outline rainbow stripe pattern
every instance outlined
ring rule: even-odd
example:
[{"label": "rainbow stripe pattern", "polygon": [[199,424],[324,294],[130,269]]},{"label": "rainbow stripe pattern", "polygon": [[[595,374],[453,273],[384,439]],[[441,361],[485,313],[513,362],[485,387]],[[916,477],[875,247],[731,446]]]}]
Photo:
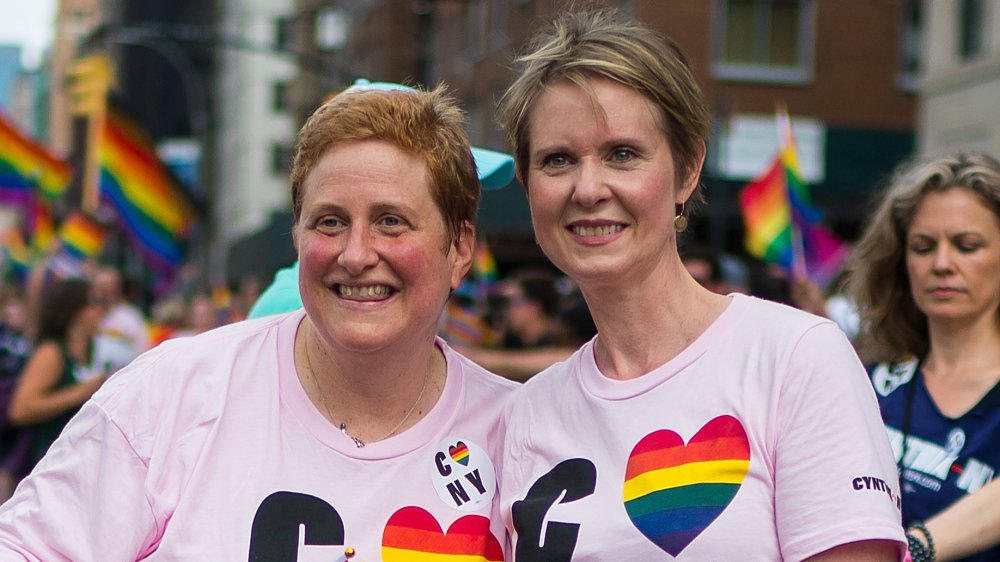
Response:
[{"label": "rainbow stripe pattern", "polygon": [[623,493],[625,508],[632,523],[643,535],[667,553],[676,556],[714,522],[736,496],[749,468],[750,448],[746,432],[738,419],[728,414],[709,420],[686,445],[678,434],[670,430],[657,430],[642,438],[632,450],[627,465]]},{"label": "rainbow stripe pattern", "polygon": [[48,252],[55,237],[55,226],[50,203],[36,194],[30,205],[30,212],[27,218],[27,230],[30,236],[32,252],[36,256],[43,255]]},{"label": "rainbow stripe pattern", "polygon": [[79,258],[84,259],[96,256],[103,246],[106,234],[104,228],[95,220],[80,212],[75,212],[63,221],[59,231],[59,237],[62,244],[62,248]]},{"label": "rainbow stripe pattern", "polygon": [[428,512],[421,507],[409,506],[398,510],[389,519],[383,532],[382,545],[382,562],[502,562],[503,551],[498,540],[491,534],[489,519],[479,515],[468,515],[458,518],[444,534],[437,520]]},{"label": "rainbow stripe pattern", "polygon": [[787,122],[787,115],[780,115],[787,130],[784,145],[775,159],[764,173],[741,190],[739,200],[745,224],[745,247],[750,254],[764,261],[782,266],[788,270],[803,273],[823,288],[838,273],[848,253],[848,248],[820,224],[821,214],[813,204],[809,192],[801,174],[796,151]]},{"label": "rainbow stripe pattern", "polygon": [[32,255],[19,228],[15,227],[10,227],[2,233],[2,250],[6,259],[4,261],[8,271],[17,281],[21,282],[25,280],[31,268],[33,261]]},{"label": "rainbow stripe pattern", "polygon": [[499,277],[499,270],[495,259],[488,245],[484,240],[480,240],[477,245],[472,266],[472,272],[479,282],[488,285],[495,283]]},{"label": "rainbow stripe pattern", "polygon": [[143,130],[117,110],[110,110],[98,152],[101,166],[100,186],[102,199],[115,210],[122,228],[134,246],[138,248],[151,266],[161,271],[174,271],[184,260],[184,244],[195,222],[195,214],[182,189],[172,178],[153,150],[151,142]]},{"label": "rainbow stripe pattern", "polygon": [[[475,310],[472,305],[464,306],[452,298],[446,306],[443,315],[440,328],[440,334],[449,343],[468,346],[479,346],[488,347],[497,344],[500,336],[486,322],[483,314]],[[463,286],[465,291],[472,291],[471,286],[466,279],[455,294],[463,293]]]},{"label": "rainbow stripe pattern", "polygon": [[449,447],[449,454],[454,461],[463,466],[467,466],[469,462],[470,452],[466,444],[462,441],[458,441],[455,445]]},{"label": "rainbow stripe pattern", "polygon": [[71,170],[68,164],[55,156],[43,146],[35,142],[17,128],[4,114],[0,111],[0,203],[18,205],[26,207],[31,203],[38,189],[49,199],[54,199],[64,191],[71,179]]}]

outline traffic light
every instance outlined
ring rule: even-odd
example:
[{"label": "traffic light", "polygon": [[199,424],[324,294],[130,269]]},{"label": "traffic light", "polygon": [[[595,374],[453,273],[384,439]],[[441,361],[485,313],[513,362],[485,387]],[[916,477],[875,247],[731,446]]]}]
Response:
[{"label": "traffic light", "polygon": [[112,70],[111,65],[107,57],[103,55],[91,55],[72,62],[67,73],[67,92],[69,100],[70,111],[76,115],[90,116],[102,110],[106,103],[106,98],[112,82]]}]

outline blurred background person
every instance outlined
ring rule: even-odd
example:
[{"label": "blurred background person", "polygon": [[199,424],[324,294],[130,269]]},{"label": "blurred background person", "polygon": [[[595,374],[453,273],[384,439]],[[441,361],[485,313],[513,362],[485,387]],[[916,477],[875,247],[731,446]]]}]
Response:
[{"label": "blurred background person", "polygon": [[[968,494],[975,494],[994,477],[1000,464],[1000,231],[1000,163],[991,156],[973,152],[960,152],[907,163],[896,172],[849,260],[849,290],[861,313],[861,332],[856,340],[863,357],[875,364],[870,374],[902,478],[902,515],[915,554],[936,539],[919,525]],[[994,547],[964,559],[977,561],[1000,560],[1000,548]]]},{"label": "blurred background person", "polygon": [[8,422],[7,412],[18,378],[31,353],[31,344],[28,333],[26,304],[20,291],[5,285],[0,296],[0,503],[9,497],[17,480],[27,472],[27,454],[30,442],[30,433],[23,428],[12,425]]},{"label": "blurred background person", "polygon": [[460,347],[462,352],[489,370],[516,381],[524,381],[554,364],[567,358],[581,345],[591,339],[597,331],[581,293],[572,282],[543,269],[528,268],[514,271],[498,282],[497,296],[487,301],[492,309],[479,315],[493,319],[489,331],[496,334],[494,341],[482,343],[469,342]]},{"label": "blurred background person", "polygon": [[101,385],[107,374],[92,365],[92,352],[101,320],[106,310],[104,303],[95,298],[89,283],[81,278],[55,281],[41,296],[35,327],[33,351],[19,377],[6,413],[11,424],[28,427],[31,437],[27,458],[27,469],[33,467],[42,457],[78,409]]},{"label": "blurred background person", "polygon": [[502,327],[503,339],[501,346],[505,349],[523,349],[565,344],[566,330],[559,315],[561,309],[562,297],[557,290],[555,276],[549,272],[538,269],[512,270],[499,284],[501,314],[499,321]]},{"label": "blurred background person", "polygon": [[102,266],[93,275],[93,297],[105,306],[106,313],[101,323],[95,349],[95,361],[108,367],[112,373],[127,364],[140,354],[149,349],[151,345],[147,319],[140,308],[126,299],[124,281],[119,270],[111,266]]},{"label": "blurred background person", "polygon": [[261,295],[261,282],[256,276],[250,275],[240,279],[236,286],[236,290],[229,300],[228,310],[223,322],[228,324],[246,319],[250,310]]},{"label": "blurred background person", "polygon": [[219,312],[216,308],[210,295],[203,293],[196,293],[187,300],[183,325],[174,336],[188,336],[202,333],[220,326]]},{"label": "blurred background person", "polygon": [[681,253],[681,261],[688,273],[700,284],[707,289],[715,293],[725,295],[731,292],[719,259],[717,255],[705,249],[698,247],[684,247]]},{"label": "blurred background person", "polygon": [[934,541],[933,558],[940,562],[983,559],[981,555],[977,558],[972,555],[987,552],[1000,545],[1000,479],[995,478],[975,493],[966,495],[925,522],[925,528]]},{"label": "blurred background person", "polygon": [[789,284],[789,297],[794,305],[801,309],[819,316],[830,318],[839,326],[852,341],[856,339],[860,330],[860,318],[857,309],[851,298],[844,293],[844,285],[846,281],[846,272],[842,271],[830,284],[826,292],[809,278],[800,278],[792,279]]}]

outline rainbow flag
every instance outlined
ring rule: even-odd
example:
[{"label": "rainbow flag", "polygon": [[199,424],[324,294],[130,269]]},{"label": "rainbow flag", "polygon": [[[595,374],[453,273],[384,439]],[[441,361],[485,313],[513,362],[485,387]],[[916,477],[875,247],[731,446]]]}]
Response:
[{"label": "rainbow flag", "polygon": [[499,279],[499,273],[496,261],[486,242],[480,239],[477,245],[471,269],[474,277],[481,283],[487,286],[494,284]]},{"label": "rainbow flag", "polygon": [[105,128],[98,151],[101,167],[100,187],[102,200],[115,210],[121,227],[134,246],[139,250],[150,265],[162,272],[173,272],[183,263],[185,243],[195,222],[195,214],[180,185],[176,183],[153,150],[151,141],[143,130],[119,111],[112,109],[108,112]]},{"label": "rainbow flag", "polygon": [[27,276],[33,263],[33,256],[25,241],[22,233],[20,229],[16,227],[12,227],[3,232],[2,236],[3,244],[3,251],[5,259],[5,265],[8,272],[12,274],[15,279],[22,282]]},{"label": "rainbow flag", "polygon": [[772,163],[762,175],[745,186],[738,195],[745,225],[745,247],[751,255],[769,263],[778,264],[798,276],[807,276],[821,287],[825,287],[839,271],[848,253],[847,247],[820,224],[822,215],[813,204],[807,187],[802,177],[786,114],[784,116],[786,129],[782,148]]},{"label": "rainbow flag", "polygon": [[77,211],[65,219],[59,229],[59,237],[62,248],[80,259],[85,259],[96,257],[102,248],[106,237],[105,229],[96,220],[81,212]]},{"label": "rainbow flag", "polygon": [[87,268],[87,261],[96,257],[103,245],[105,238],[105,230],[97,221],[80,211],[76,211],[64,220],[60,226],[58,235],[60,243],[49,264],[49,268],[57,277],[64,278],[84,275]]},{"label": "rainbow flag", "polygon": [[443,311],[439,331],[439,335],[449,343],[472,347],[491,347],[500,343],[500,334],[487,323],[483,312],[473,305],[464,306],[459,301],[461,297],[450,299]]},{"label": "rainbow flag", "polygon": [[55,237],[55,230],[51,204],[36,194],[32,201],[26,223],[27,231],[30,236],[30,247],[36,257],[47,253]]},{"label": "rainbow flag", "polygon": [[71,178],[71,171],[68,164],[55,156],[43,146],[35,142],[20,130],[0,111],[0,204],[13,204],[27,208],[33,200],[37,188],[49,199],[54,199],[64,191]]}]

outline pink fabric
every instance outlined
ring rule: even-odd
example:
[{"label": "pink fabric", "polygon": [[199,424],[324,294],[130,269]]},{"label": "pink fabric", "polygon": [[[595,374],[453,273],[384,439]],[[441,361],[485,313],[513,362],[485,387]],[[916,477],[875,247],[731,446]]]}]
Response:
[{"label": "pink fabric", "polygon": [[[863,368],[842,332],[831,323],[784,306],[734,294],[728,308],[704,333],[672,360],[640,378],[621,382],[604,377],[595,366],[592,341],[567,360],[530,380],[512,399],[501,472],[502,512],[518,548],[544,558],[559,549],[573,549],[573,561],[678,559],[683,560],[800,560],[845,543],[882,538],[903,544],[896,472],[872,390]],[[544,502],[544,520],[536,502],[515,503],[543,490],[567,490],[558,501],[553,494]],[[566,538],[579,523],[576,541]],[[660,494],[635,493],[644,487]]]},{"label": "pink fabric", "polygon": [[[448,363],[447,380],[439,401],[422,421],[403,433],[361,449],[324,419],[305,393],[295,373],[292,353],[295,330],[305,314],[301,311],[232,325],[194,337],[172,340],[147,353],[109,380],[71,423],[43,461],[0,512],[0,560],[249,560],[258,559],[337,560],[347,545],[356,549],[358,560],[381,560],[383,540],[392,545],[409,525],[432,522],[441,527],[410,550],[430,549],[455,538],[448,528],[470,528],[482,545],[504,544],[503,527],[498,521],[495,486],[480,494],[473,487],[493,465],[486,456],[496,454],[499,412],[513,384],[479,368],[438,341]],[[463,484],[462,493],[448,494],[442,471]],[[464,466],[451,453],[462,447],[471,452]]]}]

